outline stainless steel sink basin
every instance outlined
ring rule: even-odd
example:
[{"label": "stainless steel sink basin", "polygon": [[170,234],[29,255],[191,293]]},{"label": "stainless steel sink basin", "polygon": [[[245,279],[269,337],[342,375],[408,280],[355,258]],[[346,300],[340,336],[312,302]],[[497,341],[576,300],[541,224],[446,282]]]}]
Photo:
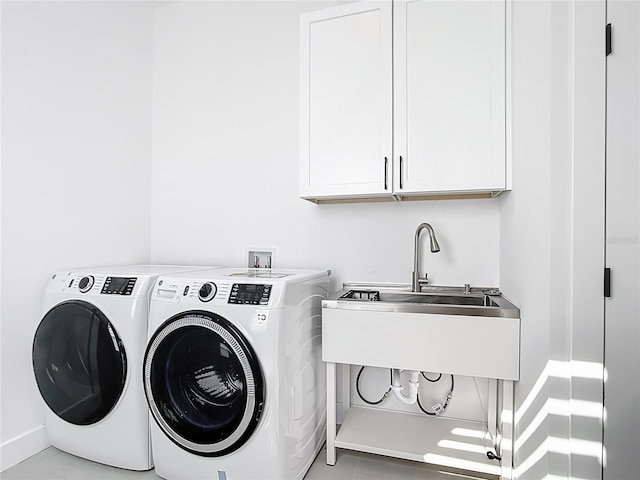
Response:
[{"label": "stainless steel sink basin", "polygon": [[501,295],[497,289],[489,288],[473,288],[465,292],[464,287],[434,286],[427,286],[428,291],[412,292],[409,287],[404,285],[374,284],[345,284],[343,289],[330,299],[323,301],[323,308],[330,308],[417,313],[426,313],[475,316],[491,316],[519,318],[519,309],[512,304]]},{"label": "stainless steel sink basin", "polygon": [[413,303],[418,304],[460,305],[473,306],[485,306],[498,307],[497,303],[493,301],[489,295],[479,294],[462,294],[460,295],[446,294],[394,293],[385,293],[380,293],[380,301],[387,302]]}]

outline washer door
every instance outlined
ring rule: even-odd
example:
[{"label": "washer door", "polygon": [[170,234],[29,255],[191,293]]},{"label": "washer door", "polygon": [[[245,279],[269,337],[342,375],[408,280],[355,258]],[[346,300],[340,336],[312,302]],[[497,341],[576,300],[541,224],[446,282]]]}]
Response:
[{"label": "washer door", "polygon": [[53,412],[65,421],[77,425],[89,425],[100,421],[111,411],[122,394],[125,385],[127,366],[125,350],[123,344],[112,325],[103,313],[95,306],[87,302],[74,300],[59,304],[51,309],[44,317],[40,323],[35,334],[33,346],[33,365],[36,381],[41,394],[46,403]]},{"label": "washer door", "polygon": [[210,312],[190,311],[172,317],[159,328],[151,339],[146,352],[144,366],[144,380],[146,397],[154,419],[166,435],[176,444],[189,452],[204,456],[222,456],[238,449],[248,440],[258,424],[264,401],[264,382],[255,353],[240,331],[224,318]]}]

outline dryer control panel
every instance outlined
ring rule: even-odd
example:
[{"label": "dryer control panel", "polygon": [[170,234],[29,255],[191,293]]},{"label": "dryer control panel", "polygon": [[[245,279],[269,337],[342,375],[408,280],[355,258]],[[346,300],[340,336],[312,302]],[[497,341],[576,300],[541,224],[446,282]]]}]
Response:
[{"label": "dryer control panel", "polygon": [[216,307],[231,306],[260,307],[281,308],[285,287],[285,283],[277,279],[273,282],[265,281],[229,281],[220,277],[200,275],[199,279],[194,272],[194,278],[183,278],[176,276],[161,276],[156,283],[152,295],[151,301],[168,302],[176,302],[208,309]]},{"label": "dryer control panel", "polygon": [[271,292],[272,285],[268,284],[246,284],[234,283],[227,303],[232,304],[259,305],[268,305]]}]

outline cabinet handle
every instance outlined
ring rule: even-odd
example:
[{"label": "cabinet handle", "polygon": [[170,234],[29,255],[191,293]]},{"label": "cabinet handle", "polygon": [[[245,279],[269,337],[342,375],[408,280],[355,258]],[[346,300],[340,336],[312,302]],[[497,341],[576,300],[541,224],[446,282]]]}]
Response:
[{"label": "cabinet handle", "polygon": [[402,189],[403,189],[403,158],[401,155],[399,158],[399,188]]},{"label": "cabinet handle", "polygon": [[384,159],[384,189],[387,190],[388,188],[388,159],[386,156]]}]

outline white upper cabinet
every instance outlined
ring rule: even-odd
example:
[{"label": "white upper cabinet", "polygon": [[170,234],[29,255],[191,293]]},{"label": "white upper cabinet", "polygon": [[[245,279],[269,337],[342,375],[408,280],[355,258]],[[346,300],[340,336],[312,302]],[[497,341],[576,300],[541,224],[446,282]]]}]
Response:
[{"label": "white upper cabinet", "polygon": [[300,197],[315,201],[378,198],[415,198],[446,195],[494,195],[509,188],[506,148],[506,0],[414,0],[397,0],[393,2],[362,2],[348,4],[303,15],[301,21],[301,120]]},{"label": "white upper cabinet", "polygon": [[399,194],[497,191],[506,189],[505,152],[505,1],[463,1],[447,0],[443,1],[398,1],[394,3],[394,156],[397,175],[394,190]]},{"label": "white upper cabinet", "polygon": [[301,135],[300,194],[306,198],[323,197],[374,196],[391,192],[392,132],[392,69],[391,2],[365,2],[349,4],[308,14],[303,17],[301,28]]}]

